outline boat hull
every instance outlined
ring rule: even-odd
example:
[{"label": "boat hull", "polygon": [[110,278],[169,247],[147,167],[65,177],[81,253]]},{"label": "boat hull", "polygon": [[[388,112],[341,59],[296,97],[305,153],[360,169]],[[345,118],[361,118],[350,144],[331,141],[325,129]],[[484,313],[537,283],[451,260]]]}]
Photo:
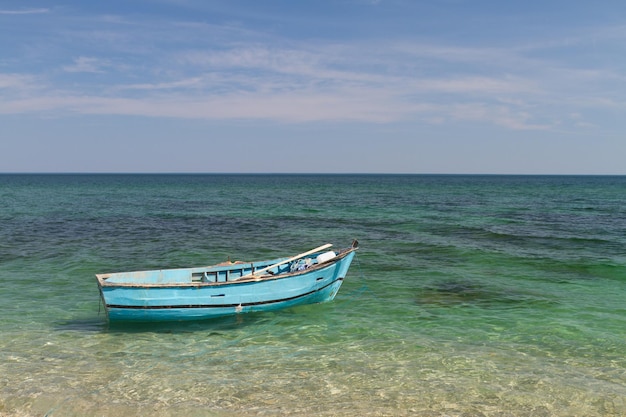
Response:
[{"label": "boat hull", "polygon": [[[149,271],[133,273],[135,277],[150,277],[141,279],[139,283],[119,282],[111,282],[98,278],[101,295],[110,321],[170,321],[201,320],[246,313],[278,310],[306,304],[319,303],[333,300],[340,288],[355,254],[353,248],[345,253],[338,255],[335,260],[301,271],[283,273],[251,279],[244,276],[231,280],[201,283],[175,282],[158,283],[158,277],[164,275],[164,271]],[[198,268],[186,270],[164,270],[172,276],[190,276]]]}]

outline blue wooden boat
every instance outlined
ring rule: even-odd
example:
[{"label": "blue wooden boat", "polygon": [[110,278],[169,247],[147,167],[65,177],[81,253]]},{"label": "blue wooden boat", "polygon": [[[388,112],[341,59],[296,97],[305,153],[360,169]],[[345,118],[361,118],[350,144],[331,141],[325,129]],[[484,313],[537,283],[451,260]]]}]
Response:
[{"label": "blue wooden boat", "polygon": [[318,303],[332,300],[338,291],[353,259],[358,244],[355,240],[351,247],[335,251],[328,249],[333,245],[327,244],[292,257],[252,262],[230,261],[211,266],[180,269],[170,269],[100,274],[96,275],[101,296],[109,321],[165,321],[198,320],[243,313],[276,310],[306,304]]}]

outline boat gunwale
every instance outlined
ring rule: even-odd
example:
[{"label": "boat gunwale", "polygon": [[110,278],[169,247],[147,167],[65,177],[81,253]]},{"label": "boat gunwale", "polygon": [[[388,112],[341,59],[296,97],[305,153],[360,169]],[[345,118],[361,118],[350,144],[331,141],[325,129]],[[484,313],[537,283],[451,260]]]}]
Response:
[{"label": "boat gunwale", "polygon": [[[295,277],[325,268],[340,261],[350,253],[356,251],[359,247],[350,247],[339,251],[335,257],[319,264],[315,264],[304,270],[284,273],[274,275],[270,274],[266,274],[258,276],[252,275],[240,277],[234,279],[230,281],[210,282],[184,282],[162,283],[143,283],[121,282],[107,282],[108,277],[119,273],[111,273],[95,274],[100,288],[113,288],[117,287],[132,288],[190,288],[221,287],[227,285],[237,285],[242,284],[276,280]],[[231,265],[248,265],[252,262],[234,261]],[[162,269],[158,270],[132,271],[135,272],[154,272],[172,270],[176,269]],[[228,265],[216,264],[204,268],[208,269],[220,266],[230,266]],[[204,267],[193,268],[182,268],[183,270],[200,269]]]}]

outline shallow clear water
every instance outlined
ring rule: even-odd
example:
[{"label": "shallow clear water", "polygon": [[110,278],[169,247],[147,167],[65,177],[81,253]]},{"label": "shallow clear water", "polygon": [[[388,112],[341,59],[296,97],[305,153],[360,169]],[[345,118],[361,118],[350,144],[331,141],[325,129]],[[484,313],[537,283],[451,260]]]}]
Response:
[{"label": "shallow clear water", "polygon": [[[373,415],[474,416],[626,416],[626,177],[183,175],[0,175],[0,415],[97,416]],[[328,242],[347,247],[355,237],[362,246],[337,298],[331,303],[196,323],[109,327],[100,308],[94,273],[142,269],[207,265],[230,259],[251,260],[291,255]]]}]

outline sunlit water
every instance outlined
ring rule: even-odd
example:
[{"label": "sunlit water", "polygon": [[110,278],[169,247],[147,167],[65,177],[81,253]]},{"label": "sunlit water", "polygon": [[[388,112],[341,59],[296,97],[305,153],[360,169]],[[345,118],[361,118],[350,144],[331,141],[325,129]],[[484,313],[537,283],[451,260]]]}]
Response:
[{"label": "sunlit water", "polygon": [[[243,416],[272,415],[405,416],[626,416],[626,177],[382,176],[76,175],[0,175],[0,416]],[[123,326],[109,326],[101,309],[94,274],[114,271],[208,265],[230,259],[253,260],[292,255],[328,242],[347,247],[355,237],[362,246],[336,299],[329,303],[197,323]]]}]

